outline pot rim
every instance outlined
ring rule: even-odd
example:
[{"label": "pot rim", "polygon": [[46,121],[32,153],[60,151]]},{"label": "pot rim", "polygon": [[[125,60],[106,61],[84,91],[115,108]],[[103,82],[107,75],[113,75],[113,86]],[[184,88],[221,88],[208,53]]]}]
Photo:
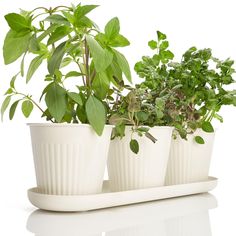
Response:
[{"label": "pot rim", "polygon": [[[174,127],[172,126],[155,126],[151,127],[146,125],[142,125],[141,127],[146,127],[152,129],[154,128],[159,129],[172,129],[173,131]],[[127,127],[132,127],[132,125],[127,125],[124,127],[129,128]]]},{"label": "pot rim", "polygon": [[[89,127],[93,128],[92,127],[90,124],[76,123],[28,123],[25,125],[32,127]],[[105,127],[111,127],[111,128],[115,126],[113,125],[111,125],[105,124]]]}]

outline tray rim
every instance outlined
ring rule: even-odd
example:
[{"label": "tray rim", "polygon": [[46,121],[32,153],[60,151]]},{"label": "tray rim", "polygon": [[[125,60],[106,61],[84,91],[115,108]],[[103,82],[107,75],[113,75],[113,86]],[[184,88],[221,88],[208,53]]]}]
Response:
[{"label": "tray rim", "polygon": [[[184,184],[163,186],[159,187],[155,187],[142,189],[123,191],[115,192],[104,192],[96,194],[82,195],[53,195],[41,193],[37,192],[37,187],[31,188],[27,191],[29,201],[35,206],[40,209],[51,211],[61,211],[72,212],[87,211],[107,208],[127,205],[145,202],[155,201],[185,196],[191,195],[208,192],[212,190],[216,187],[218,183],[218,179],[214,177],[209,176],[207,180],[198,182]],[[65,207],[66,209],[64,210],[60,207],[40,207],[41,203],[35,203],[35,198],[39,198],[41,199],[45,198],[52,199],[60,201],[67,201],[86,202],[87,199],[91,204],[91,200],[96,206],[96,201],[100,201],[102,198],[106,198],[112,201],[112,198],[116,200],[114,204],[110,203],[106,205],[104,202],[101,206],[95,207],[91,206],[85,207],[86,206],[80,207]],[[192,188],[196,187],[196,191],[187,191],[188,186]],[[172,190],[174,193],[176,190],[184,193],[178,194],[171,194]],[[108,181],[104,181],[104,185],[109,185],[109,179]],[[165,197],[165,192],[170,192],[170,194]],[[148,193],[154,195],[151,197],[147,197]],[[122,198],[128,198],[128,200],[123,201]],[[140,199],[135,196],[140,194]],[[134,200],[132,200],[132,196],[134,196]],[[143,196],[143,200],[142,201],[141,196]],[[156,192],[156,197],[154,196]]]},{"label": "tray rim", "polygon": [[[38,187],[33,187],[27,190],[29,192],[34,193],[38,195],[50,196],[55,197],[74,197],[78,198],[79,197],[92,196],[108,194],[126,193],[132,192],[136,191],[135,192],[150,190],[162,189],[171,187],[176,186],[181,186],[192,185],[202,183],[214,182],[218,182],[218,178],[210,176],[209,176],[207,180],[197,182],[187,183],[185,184],[169,185],[155,187],[138,189],[133,190],[119,191],[115,191],[103,192],[94,194],[76,195],[58,195],[48,194],[37,192]],[[105,185],[109,185],[109,180],[104,180],[103,183]]]}]

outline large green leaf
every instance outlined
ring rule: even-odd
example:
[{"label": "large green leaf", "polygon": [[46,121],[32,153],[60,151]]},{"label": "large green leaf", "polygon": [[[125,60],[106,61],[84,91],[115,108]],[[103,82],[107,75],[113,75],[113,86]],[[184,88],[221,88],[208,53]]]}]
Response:
[{"label": "large green leaf", "polygon": [[98,135],[101,136],[103,132],[104,127],[106,122],[106,113],[105,108],[102,102],[92,95],[90,95],[90,96],[86,103],[86,110],[87,118],[90,124]]},{"label": "large green leaf", "polygon": [[26,18],[18,14],[14,13],[10,13],[10,14],[5,15],[5,18],[10,28],[15,31],[18,32],[30,30],[30,26],[28,20],[27,22]]},{"label": "large green leaf", "polygon": [[23,102],[22,105],[21,110],[22,108],[22,112],[27,119],[30,115],[32,111],[34,106],[33,107],[33,103],[29,100],[27,100]]},{"label": "large green leaf", "polygon": [[51,33],[58,27],[60,27],[56,24],[51,24],[53,25],[49,25],[51,26],[41,34],[39,36],[37,39],[39,43],[41,41]]},{"label": "large green leaf", "polygon": [[137,140],[135,139],[131,139],[130,144],[130,148],[132,151],[133,152],[136,154],[139,152],[139,144]]},{"label": "large green leaf", "polygon": [[53,75],[55,72],[55,70],[59,69],[64,55],[65,53],[65,48],[66,42],[64,42],[60,44],[55,50],[53,54],[49,60],[48,63],[48,70],[51,75]]},{"label": "large green leaf", "polygon": [[62,13],[71,24],[74,24],[75,19],[74,14],[70,14],[72,13],[66,11],[62,11]]},{"label": "large green leaf", "polygon": [[79,28],[91,28],[95,25],[94,24],[88,17],[85,16],[81,18],[80,19],[75,21],[75,26]]},{"label": "large green leaf", "polygon": [[131,81],[132,83],[131,73],[130,69],[129,64],[124,55],[117,51],[118,50],[113,49],[113,51],[117,60],[117,62],[120,68],[130,83]]},{"label": "large green leaf", "polygon": [[214,129],[210,122],[204,121],[206,122],[203,122],[202,126],[202,130],[209,133],[214,132]]},{"label": "large green leaf", "polygon": [[54,14],[49,16],[43,21],[48,21],[52,23],[62,25],[66,25],[70,26],[70,22],[64,17],[58,14]]},{"label": "large green leaf", "polygon": [[65,76],[65,79],[71,77],[76,77],[84,75],[84,74],[81,73],[76,71],[72,71],[68,72]]},{"label": "large green leaf", "polygon": [[53,32],[48,40],[47,45],[48,45],[52,44],[68,35],[71,31],[72,29],[70,27],[66,26],[61,26],[59,27]]},{"label": "large green leaf", "polygon": [[9,105],[11,100],[11,96],[7,96],[3,102],[1,108],[1,118],[3,121],[3,116],[6,110]]},{"label": "large green leaf", "polygon": [[83,102],[81,97],[79,93],[71,92],[68,93],[68,94],[71,99],[75,102],[81,106],[83,106]]},{"label": "large green leaf", "polygon": [[33,35],[30,40],[29,45],[29,51],[33,53],[37,53],[39,52],[41,48],[40,47],[39,41],[37,40],[36,35]]},{"label": "large green leaf", "polygon": [[63,117],[66,112],[67,107],[66,96],[67,93],[66,93],[65,89],[64,89],[56,83],[53,83],[48,87],[45,98],[46,104],[50,113],[55,119],[57,122],[61,122],[61,121]]},{"label": "large green leaf", "polygon": [[14,116],[17,106],[20,100],[18,100],[12,104],[10,108],[9,115],[9,119],[12,120]]},{"label": "large green leaf", "polygon": [[41,64],[43,60],[43,56],[41,55],[36,57],[31,61],[31,62],[28,69],[26,77],[26,82],[28,83],[29,81],[32,77],[35,72],[39,67]]},{"label": "large green leaf", "polygon": [[95,92],[95,95],[102,100],[105,98],[109,89],[110,82],[108,77],[107,77],[106,73],[97,73],[92,85]]},{"label": "large green leaf", "polygon": [[10,30],[7,34],[4,41],[3,52],[4,60],[5,64],[9,64],[17,60],[21,55],[27,51],[28,46],[31,35],[30,33],[27,34],[21,37],[18,37],[17,32]]},{"label": "large green leaf", "polygon": [[119,34],[120,30],[120,26],[119,19],[116,17],[112,19],[106,24],[105,29],[105,33],[106,37],[110,40],[115,39]]},{"label": "large green leaf", "polygon": [[122,35],[118,34],[120,35],[118,35],[113,39],[109,41],[109,46],[116,47],[124,47],[130,45],[130,43],[127,38],[126,38]]},{"label": "large green leaf", "polygon": [[94,61],[95,68],[98,73],[103,71],[111,64],[113,57],[112,53],[111,53],[107,50],[102,48],[98,42],[92,37],[88,35],[87,34],[86,38],[88,45]]},{"label": "large green leaf", "polygon": [[98,7],[98,5],[85,5],[83,6],[79,5],[75,11],[75,17],[77,21],[78,21],[87,14],[94,9]]},{"label": "large green leaf", "polygon": [[73,59],[69,57],[65,57],[65,59],[64,57],[61,63],[60,68],[62,68],[70,64],[73,60]]}]

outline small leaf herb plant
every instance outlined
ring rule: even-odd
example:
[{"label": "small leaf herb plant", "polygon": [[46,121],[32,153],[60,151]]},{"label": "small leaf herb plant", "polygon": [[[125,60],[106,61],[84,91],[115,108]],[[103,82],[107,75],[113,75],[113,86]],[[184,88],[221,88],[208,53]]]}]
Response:
[{"label": "small leaf herb plant", "polygon": [[[120,34],[120,24],[118,18],[113,18],[106,24],[104,32],[101,32],[96,25],[87,15],[89,13],[97,7],[97,5],[80,5],[75,6],[60,6],[48,9],[43,7],[39,7],[31,11],[25,11],[21,10],[20,14],[14,13],[7,14],[5,17],[10,29],[5,38],[3,49],[3,53],[5,64],[10,64],[20,59],[20,65],[19,72],[10,80],[10,88],[5,92],[6,97],[2,104],[1,111],[2,118],[4,113],[9,105],[9,118],[13,119],[18,104],[21,103],[22,111],[25,117],[29,117],[34,107],[39,108],[46,120],[58,123],[64,122],[71,123],[89,123],[99,136],[103,133],[104,126],[107,122],[107,114],[109,110],[109,101],[113,99],[112,95],[114,91],[111,87],[111,85],[119,90],[125,76],[130,83],[131,81],[131,75],[129,65],[124,55],[115,48],[128,46],[130,43],[124,36]],[[40,104],[33,99],[31,95],[25,94],[17,90],[15,84],[16,79],[20,76],[26,78],[26,83],[30,83],[34,74],[44,61],[47,63],[47,68],[48,72],[44,78],[46,85],[43,91],[39,103],[44,98],[47,109],[42,109]],[[74,76],[75,84],[75,92],[66,88],[66,82]],[[34,55],[25,74],[25,62],[28,55]],[[68,71],[68,66],[75,69]]]},{"label": "small leaf herb plant", "polygon": [[157,98],[155,104],[152,104],[153,97],[146,90],[142,89],[133,88],[127,85],[126,88],[129,92],[125,97],[121,94],[117,93],[117,98],[112,107],[109,120],[110,124],[115,125],[115,129],[113,129],[112,138],[113,139],[117,137],[123,138],[125,135],[125,129],[127,125],[131,129],[131,133],[130,148],[136,155],[139,151],[139,144],[137,140],[133,136],[136,132],[140,137],[145,136],[155,143],[157,140],[152,135],[149,131],[150,127],[161,125],[165,122],[160,114],[162,114],[163,108],[163,102]]},{"label": "small leaf herb plant", "polygon": [[[162,125],[174,126],[179,135],[183,138],[187,140],[187,135],[195,132],[199,128],[206,132],[215,132],[212,123],[212,119],[218,119],[221,123],[224,119],[220,116],[219,111],[223,105],[232,105],[236,106],[236,91],[228,89],[235,82],[233,78],[235,71],[233,67],[234,61],[230,59],[220,60],[214,57],[211,49],[199,49],[192,47],[184,53],[180,62],[174,61],[174,54],[168,49],[169,45],[165,34],[157,30],[157,40],[153,40],[148,43],[149,47],[156,52],[151,56],[144,56],[141,61],[137,62],[135,66],[135,70],[141,79],[145,79],[136,87],[143,90],[153,98],[149,102],[149,106],[154,106],[161,101],[162,110],[156,110],[156,115],[163,121]],[[200,144],[206,143],[203,138],[199,136],[195,136],[195,141]]]}]

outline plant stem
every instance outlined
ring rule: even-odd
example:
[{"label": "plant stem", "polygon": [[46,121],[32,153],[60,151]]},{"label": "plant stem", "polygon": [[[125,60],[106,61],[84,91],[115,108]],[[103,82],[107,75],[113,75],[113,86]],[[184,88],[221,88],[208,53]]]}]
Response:
[{"label": "plant stem", "polygon": [[71,10],[73,8],[66,6],[61,5],[63,6],[58,6],[52,9],[53,12],[57,11],[59,8],[65,8]]},{"label": "plant stem", "polygon": [[[81,73],[83,74],[83,72],[81,67],[79,63],[79,62],[76,61],[74,57],[75,64],[76,63],[77,64],[79,68]],[[86,84],[85,80],[84,75],[82,75],[83,85],[86,86]]]},{"label": "plant stem", "polygon": [[50,10],[44,7],[38,7],[34,9],[30,12],[32,13],[37,10],[45,10],[47,12]]},{"label": "plant stem", "polygon": [[202,120],[205,121],[206,121],[210,113],[210,112],[209,110],[205,116],[204,116]]},{"label": "plant stem", "polygon": [[[51,16],[53,12],[53,11],[50,7],[49,12],[50,17]],[[55,45],[56,44],[52,43],[52,48],[54,52],[55,50]],[[50,33],[49,35],[51,36],[53,34]],[[50,26],[52,26],[52,23],[50,23]]]},{"label": "plant stem", "polygon": [[94,70],[91,76],[91,85],[96,75],[96,70]]},{"label": "plant stem", "polygon": [[48,12],[43,12],[45,13],[41,13],[37,15],[32,18],[32,21],[36,19],[38,17],[42,15],[48,14]]},{"label": "plant stem", "polygon": [[[16,92],[15,93],[16,95],[20,95],[29,100],[42,112],[43,115],[45,113],[43,109],[28,95],[22,93]],[[50,121],[54,123],[54,122],[51,118]]]},{"label": "plant stem", "polygon": [[215,110],[211,111],[211,113],[207,120],[209,122],[211,122],[215,114]]},{"label": "plant stem", "polygon": [[91,82],[89,68],[89,51],[86,39],[84,40],[85,54],[85,60],[86,76],[86,82],[87,86],[91,86]]}]

